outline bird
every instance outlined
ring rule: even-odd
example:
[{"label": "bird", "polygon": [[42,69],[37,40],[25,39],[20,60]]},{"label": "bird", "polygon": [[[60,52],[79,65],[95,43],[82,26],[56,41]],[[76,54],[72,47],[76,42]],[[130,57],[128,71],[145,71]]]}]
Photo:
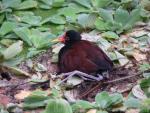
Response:
[{"label": "bird", "polygon": [[102,73],[102,72],[111,70],[113,67],[113,63],[110,58],[106,55],[102,49],[94,43],[86,40],[82,40],[82,37],[79,32],[78,32],[74,30],[68,30],[61,36],[55,40],[56,42],[56,40],[62,43],[64,43],[64,45],[60,50],[58,54],[58,64],[57,62],[59,73],[66,73],[71,72],[76,70],[87,74],[93,74]]}]

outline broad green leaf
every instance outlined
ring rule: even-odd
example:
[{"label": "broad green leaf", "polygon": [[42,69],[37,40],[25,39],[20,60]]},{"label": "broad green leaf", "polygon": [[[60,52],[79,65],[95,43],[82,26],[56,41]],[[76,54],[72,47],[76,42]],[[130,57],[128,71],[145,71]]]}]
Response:
[{"label": "broad green leaf", "polygon": [[121,23],[122,27],[126,24],[128,24],[126,23],[130,20],[130,16],[128,12],[129,11],[119,8],[118,8],[115,13],[114,16],[114,21],[118,23]]},{"label": "broad green leaf", "polygon": [[115,105],[116,105],[123,102],[123,96],[122,95],[118,93],[113,93],[115,94],[109,95],[111,96],[112,104]]},{"label": "broad green leaf", "polygon": [[150,89],[149,91],[150,87],[150,78],[146,78],[142,80],[140,84],[140,86],[147,96],[150,97]]},{"label": "broad green leaf", "polygon": [[105,92],[98,93],[95,98],[96,103],[100,108],[104,109],[109,107],[112,103],[111,97],[110,97],[108,93],[104,91]]},{"label": "broad green leaf", "polygon": [[129,25],[130,26],[133,26],[136,22],[140,20],[140,16],[141,8],[139,8],[132,10],[132,12],[130,14],[130,18],[124,28],[127,29]]},{"label": "broad green leaf", "polygon": [[133,0],[121,0],[121,3],[129,3]]},{"label": "broad green leaf", "polygon": [[37,7],[38,3],[37,5],[37,1],[33,0],[26,0],[22,2],[19,6],[19,7],[16,8],[20,10],[21,10],[33,8]]},{"label": "broad green leaf", "polygon": [[45,19],[40,23],[43,24],[49,22],[56,24],[61,24],[59,25],[64,24],[66,23],[65,19],[61,16],[58,15],[56,16],[49,17]]},{"label": "broad green leaf", "polygon": [[31,58],[42,52],[45,52],[45,50],[38,50],[35,48],[29,48],[27,55],[27,58]]},{"label": "broad green leaf", "polygon": [[2,24],[5,16],[3,15],[5,14],[0,14],[0,24]]},{"label": "broad green leaf", "polygon": [[142,65],[141,63],[139,70],[140,68],[140,71],[144,72],[145,71],[149,69],[150,69],[150,64],[148,63],[143,63]]},{"label": "broad green leaf", "polygon": [[48,32],[41,32],[37,29],[32,29],[31,32],[30,39],[35,47],[36,48],[42,48],[47,47],[51,44],[52,44],[50,41],[51,39],[55,37],[55,36],[51,34]]},{"label": "broad green leaf", "polygon": [[73,1],[87,8],[91,8],[91,1],[89,0],[75,0]]},{"label": "broad green leaf", "polygon": [[141,104],[141,108],[140,106],[141,110],[140,113],[149,113],[150,111],[150,98],[147,99],[145,99]]},{"label": "broad green leaf", "polygon": [[87,14],[90,10],[82,6],[75,3],[70,3],[69,2],[68,7],[72,8],[76,10],[76,14],[77,13],[87,12]]},{"label": "broad green leaf", "polygon": [[101,30],[106,30],[110,29],[110,28],[107,23],[102,20],[98,18],[97,18],[95,22],[95,25],[96,29]]},{"label": "broad green leaf", "polygon": [[48,5],[52,5],[53,1],[54,0],[38,0]]},{"label": "broad green leaf", "polygon": [[52,8],[49,10],[45,10],[38,8],[39,9],[35,9],[33,10],[34,14],[39,16],[42,17],[42,21],[45,19],[57,14],[58,12],[56,11],[60,8]]},{"label": "broad green leaf", "polygon": [[13,33],[10,33],[6,35],[4,35],[6,36],[2,38],[7,39],[19,39],[17,35],[16,34],[12,32]]},{"label": "broad green leaf", "polygon": [[50,18],[50,22],[54,23],[55,24],[65,24],[66,23],[64,18],[61,16],[54,16]]},{"label": "broad green leaf", "polygon": [[53,0],[52,6],[54,7],[58,7],[62,6],[65,1],[66,0]]},{"label": "broad green leaf", "polygon": [[33,95],[40,96],[44,96],[45,97],[49,95],[49,92],[40,90],[39,89],[34,91],[33,91],[30,96],[35,96]]},{"label": "broad green leaf", "polygon": [[104,19],[102,20],[107,21],[113,23],[114,22],[112,12],[108,11],[110,10],[102,9],[101,7],[100,12],[100,16]]},{"label": "broad green leaf", "polygon": [[30,40],[31,33],[29,29],[25,27],[20,27],[22,28],[18,28],[14,29],[14,33],[15,31],[16,35],[20,36],[18,37],[20,38],[24,41],[30,46],[32,46],[32,44]]},{"label": "broad green leaf", "polygon": [[96,14],[81,14],[78,16],[78,20],[77,20],[80,25],[84,28],[92,28],[93,27],[96,20],[97,16]]},{"label": "broad green leaf", "polygon": [[2,3],[5,8],[9,8],[9,7],[13,8],[17,8],[21,2],[21,0],[2,0]]},{"label": "broad green leaf", "polygon": [[29,96],[30,97],[25,98],[23,105],[24,109],[33,109],[38,107],[42,107],[46,105],[46,101],[48,101],[49,97],[47,96],[42,95],[38,94],[33,94]]},{"label": "broad green leaf", "polygon": [[42,18],[39,16],[29,15],[25,15],[22,17],[20,17],[20,21],[21,21],[34,26],[39,26],[40,24],[40,22]]},{"label": "broad green leaf", "polygon": [[0,29],[0,35],[4,35],[3,36],[10,32],[14,31],[13,30],[16,26],[16,24],[12,22],[6,21],[2,24],[2,25]]},{"label": "broad green leaf", "polygon": [[107,32],[102,33],[102,37],[109,39],[118,39],[119,37],[116,33],[111,31],[107,31]]},{"label": "broad green leaf", "polygon": [[70,105],[66,100],[62,99],[52,99],[48,102],[48,106],[47,104],[46,109],[44,113],[51,113],[49,112],[54,113],[73,113]]},{"label": "broad green leaf", "polygon": [[80,109],[84,109],[84,110],[93,108],[94,106],[94,104],[87,101],[81,100],[78,101],[74,104],[72,106],[73,112],[75,109],[75,111]]},{"label": "broad green leaf", "polygon": [[126,106],[128,108],[139,108],[140,106],[140,102],[141,104],[140,100],[139,100],[135,98],[132,97],[128,98],[126,101],[125,99],[124,106]]},{"label": "broad green leaf", "polygon": [[39,8],[47,10],[52,8],[52,7],[44,3],[39,2],[38,4]]},{"label": "broad green leaf", "polygon": [[108,6],[113,0],[93,0],[91,1],[93,5],[94,6],[98,8],[104,8]]},{"label": "broad green leaf", "polygon": [[59,15],[64,15],[65,16],[67,21],[70,19],[70,21],[75,23],[77,18],[76,12],[77,13],[78,13],[76,9],[72,7],[65,7],[58,10],[58,12]]},{"label": "broad green leaf", "polygon": [[7,48],[3,53],[4,59],[10,59],[14,57],[20,53],[23,49],[23,42],[21,41],[17,41],[19,42],[14,43]]},{"label": "broad green leaf", "polygon": [[[19,55],[21,54],[21,53],[15,57],[12,58],[8,60],[4,60],[2,63],[2,65],[5,65],[12,66],[12,68],[15,66],[19,65],[21,62],[25,60],[25,57]],[[14,69],[11,70],[15,70],[12,72],[16,75],[20,75],[18,76],[22,75],[20,76],[25,75],[29,75],[27,74],[19,73],[18,67],[16,70]]]},{"label": "broad green leaf", "polygon": [[16,41],[9,39],[2,39],[0,42],[1,44],[7,47],[8,47],[13,43]]}]

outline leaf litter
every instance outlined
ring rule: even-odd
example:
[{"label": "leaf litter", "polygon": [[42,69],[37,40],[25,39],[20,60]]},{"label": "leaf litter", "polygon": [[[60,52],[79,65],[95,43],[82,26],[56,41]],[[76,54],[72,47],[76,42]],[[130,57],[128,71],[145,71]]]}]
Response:
[{"label": "leaf litter", "polygon": [[[140,44],[141,43],[137,42],[128,41],[130,37],[126,35],[125,43],[126,41],[126,46],[124,46],[122,40],[121,42],[122,48],[125,49],[122,53],[121,50],[116,50],[116,47],[114,54],[116,54],[115,60],[113,61],[118,61],[118,67],[115,67],[114,71],[109,72],[109,76],[108,80],[102,81],[105,82],[110,81],[119,78],[136,74],[138,70],[138,68],[140,61],[147,60],[146,53],[139,54],[140,50],[139,51],[140,46],[138,46],[139,48],[134,49],[134,43]],[[99,92],[101,91],[118,92],[122,93],[126,95],[131,91],[132,87],[136,85],[138,80],[142,77],[138,76],[135,76],[135,77],[121,81],[116,82],[105,85],[101,84],[95,89],[92,92],[88,93],[87,91],[99,84],[98,82],[94,82],[94,83],[86,81],[81,83],[79,81],[73,80],[68,80],[68,82],[72,82],[76,81],[73,86],[73,90],[76,92],[77,90],[77,94],[72,97],[72,93],[66,93],[70,91],[71,90],[64,90],[66,97],[70,101],[74,101],[77,99],[84,99],[89,101],[93,101],[93,97]],[[38,56],[34,58],[25,61],[20,64],[19,67],[22,70],[28,73],[33,76],[40,76],[39,80],[45,78],[46,80],[49,79],[51,73],[56,73],[57,69],[56,63],[55,65],[52,60],[53,55],[57,55],[59,50],[60,44],[57,44],[53,46],[53,50],[51,49],[47,50],[47,52],[42,53]],[[34,77],[27,79],[19,79],[15,76],[13,75],[10,81],[2,80],[7,84],[4,93],[3,94],[8,96],[7,98],[11,100],[11,102],[19,101],[19,100],[30,93],[33,89],[32,84],[30,84],[26,83],[22,85],[18,85],[14,91],[13,85],[20,84],[28,81],[28,80],[33,78]],[[113,52],[111,47],[115,44],[119,42],[120,43],[119,39],[115,39],[114,43],[107,42],[105,42],[109,44],[109,46],[103,46],[106,43],[103,41],[101,42],[102,35],[98,34],[87,33],[83,33],[82,35],[84,40],[85,36],[87,41],[88,40],[95,42],[98,42],[98,45],[103,47],[104,51],[106,51],[109,56]],[[129,52],[128,51],[131,47],[132,53],[133,51],[132,55],[125,55],[125,51]],[[45,84],[43,85],[44,86],[40,85],[35,86],[38,88],[39,86],[44,87],[49,87],[49,84]],[[144,34],[141,31],[142,35],[137,35],[140,37]],[[10,88],[8,87],[7,86],[9,84],[11,84]],[[130,60],[131,63],[127,64]],[[5,88],[1,87],[1,90]],[[133,35],[135,33],[132,33],[132,37]],[[132,46],[130,47],[128,49],[128,46]],[[133,43],[132,45],[129,43]],[[119,55],[117,54],[121,54],[121,56]],[[86,95],[84,94],[87,93]],[[14,97],[15,94],[15,99]]]},{"label": "leaf litter", "polygon": [[[57,89],[61,90],[65,97],[69,102],[73,102],[78,99],[82,99],[90,101],[94,101],[94,98],[97,93],[103,91],[108,91],[109,93],[120,92],[126,97],[132,89],[134,95],[139,98],[143,98],[141,96],[142,91],[139,91],[139,88],[134,87],[142,77],[142,76],[138,76],[139,69],[144,72],[143,77],[149,72],[144,73],[145,68],[150,68],[147,64],[145,67],[145,62],[150,63],[150,56],[149,25],[141,23],[135,28],[129,33],[123,34],[119,34],[131,27],[130,24],[134,24],[139,17],[139,12],[140,12],[138,8],[132,11],[131,10],[131,14],[126,10],[119,8],[114,13],[115,15],[114,18],[110,10],[108,11],[101,8],[102,18],[96,19],[97,15],[94,13],[88,14],[80,13],[82,12],[86,12],[92,7],[89,2],[81,1],[75,1],[75,3],[82,5],[80,6],[72,3],[63,9],[64,10],[70,7],[73,11],[73,15],[68,12],[64,11],[63,13],[59,10],[60,15],[53,15],[51,17],[39,16],[26,12],[23,15],[21,12],[15,13],[14,18],[11,18],[11,20],[21,22],[25,22],[18,25],[13,22],[7,21],[3,23],[1,28],[0,35],[8,37],[19,38],[16,35],[25,42],[19,41],[13,41],[2,39],[0,46],[0,51],[4,51],[0,57],[0,59],[2,55],[2,59],[8,60],[12,57],[17,55],[23,52],[23,45],[28,43],[30,54],[28,52],[28,57],[31,58],[22,62],[17,60],[16,60],[15,64],[20,64],[16,67],[11,68],[1,67],[0,71],[5,72],[9,72],[10,75],[5,73],[8,77],[4,78],[1,73],[0,80],[0,98],[4,98],[0,102],[5,105],[9,103],[21,103],[23,98],[25,98],[28,94],[36,89],[41,89],[55,93],[52,90],[60,80],[60,78],[57,79],[56,73],[57,69],[56,63],[58,59],[57,56],[59,51],[62,46],[61,44],[56,44],[52,46],[52,49],[42,50],[43,47],[50,47],[46,44],[49,43],[42,40],[50,39],[47,37],[51,37],[49,31],[55,32],[61,34],[64,28],[64,24],[66,24],[65,18],[69,23],[72,28],[71,24],[76,22],[76,19],[78,19],[78,23],[80,27],[85,29],[82,34],[83,38],[87,40],[92,41],[99,45],[114,62],[116,66],[113,70],[105,76],[109,75],[109,78],[101,82],[94,82],[84,81],[81,79],[71,78],[64,85],[63,83],[61,87],[57,87]],[[15,9],[21,9],[19,10],[37,8],[37,2],[33,0],[28,0],[23,2],[17,6],[17,5],[6,4],[6,8],[11,7]],[[40,8],[47,9],[51,8],[52,3],[48,1],[41,0]],[[52,29],[46,28],[44,23],[51,23],[59,25],[53,25],[55,29],[51,28]],[[45,27],[42,28],[29,30],[28,27],[34,26],[40,26],[41,24]],[[90,32],[86,32],[87,28],[93,28],[94,24],[97,30]],[[121,13],[126,14],[121,17],[127,15],[124,21],[118,17]],[[58,7],[62,5],[63,0],[55,4],[54,2],[54,7]],[[106,4],[102,4],[98,2],[96,2],[95,6],[105,7]],[[19,49],[15,47],[16,52],[11,51],[15,45],[19,45]],[[124,22],[129,20],[128,16],[132,17],[130,23]],[[107,32],[102,32],[96,31],[99,30],[107,30]],[[17,76],[16,76],[18,72],[21,77],[23,75],[23,79]],[[132,76],[137,74],[138,75],[130,78],[127,76]],[[15,28],[19,26],[25,26],[27,27]],[[111,1],[105,1],[109,4],[111,4]],[[13,52],[12,56],[9,56],[10,52]],[[94,109],[88,112],[96,112]],[[14,1],[12,3],[16,4],[16,0],[12,0]],[[138,111],[133,109],[132,112],[136,112]],[[7,46],[5,47],[1,46],[1,44]],[[122,80],[120,79],[126,77],[126,79]],[[47,32],[41,33],[42,30]],[[6,60],[3,64],[7,64]],[[46,81],[50,79],[50,83]],[[141,70],[138,68],[142,66]],[[63,14],[66,18],[62,17]],[[86,23],[90,20],[89,24]],[[37,57],[36,54],[40,53]],[[120,23],[118,26],[118,20]],[[36,40],[37,36],[39,40]],[[44,36],[44,39],[40,38]],[[9,81],[9,75],[11,77]],[[40,110],[35,112],[38,113]],[[48,3],[50,5],[45,5]],[[80,9],[79,11],[75,9]],[[32,58],[34,55],[36,57]],[[14,71],[9,71],[12,69]],[[28,76],[24,76],[25,75],[30,75]]]}]

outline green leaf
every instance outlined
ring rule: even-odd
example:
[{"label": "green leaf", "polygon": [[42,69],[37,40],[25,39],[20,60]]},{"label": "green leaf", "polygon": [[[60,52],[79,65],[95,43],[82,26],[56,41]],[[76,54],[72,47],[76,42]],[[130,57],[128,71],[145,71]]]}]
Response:
[{"label": "green leaf", "polygon": [[84,28],[90,28],[94,27],[94,24],[96,20],[97,16],[96,14],[80,14],[78,17],[78,21],[77,19],[78,23],[79,24]]},{"label": "green leaf", "polygon": [[118,39],[119,37],[116,33],[111,31],[107,31],[107,32],[102,33],[102,37],[109,39]]},{"label": "green leaf", "polygon": [[19,6],[18,8],[17,6],[17,9],[24,10],[24,9],[28,9],[37,7],[38,3],[37,5],[37,1],[33,0],[26,0],[22,2]]},{"label": "green leaf", "polygon": [[52,99],[48,102],[48,106],[47,104],[46,109],[44,113],[51,113],[49,112],[54,113],[73,113],[70,105],[66,100],[62,99]]},{"label": "green leaf", "polygon": [[2,24],[5,17],[4,14],[0,14],[0,24]]},{"label": "green leaf", "polygon": [[15,31],[16,35],[20,36],[18,37],[20,38],[24,41],[30,46],[32,46],[32,44],[30,40],[30,37],[28,37],[32,34],[31,33],[29,29],[25,27],[20,27],[22,28],[18,28],[14,29],[14,33]]},{"label": "green leaf", "polygon": [[114,16],[114,21],[121,24],[122,26],[122,27],[127,24],[127,23],[130,19],[130,15],[129,15],[128,11],[120,8],[118,8],[115,13]]},{"label": "green leaf", "polygon": [[47,97],[49,94],[50,93],[45,91],[39,90],[35,90],[35,92],[34,90],[30,96],[36,96],[34,95],[41,96]]},{"label": "green leaf", "polygon": [[93,0],[91,1],[93,5],[94,6],[98,8],[104,8],[108,6],[113,0]]},{"label": "green leaf", "polygon": [[140,100],[139,100],[135,98],[132,97],[128,98],[126,101],[125,99],[124,106],[126,106],[128,108],[139,108],[140,106],[140,102],[141,104]]},{"label": "green leaf", "polygon": [[149,91],[150,87],[150,78],[146,78],[142,80],[140,84],[140,85],[142,89],[149,98],[150,96],[150,89]]},{"label": "green leaf", "polygon": [[9,39],[2,39],[0,42],[1,44],[7,47],[8,47],[13,43],[16,41]]},{"label": "green leaf", "polygon": [[64,18],[61,16],[54,16],[50,18],[50,22],[54,23],[55,24],[65,24],[66,23]]},{"label": "green leaf", "polygon": [[[26,59],[22,56],[20,55],[22,52],[18,55],[16,57],[14,57],[8,60],[5,60],[2,62],[3,65],[8,65],[8,66],[11,66],[13,67],[19,65],[23,61]],[[17,69],[15,70],[15,68],[11,69],[14,70],[13,72],[15,75],[19,75],[20,76],[21,75],[22,76],[22,75],[27,75],[27,74],[19,73],[19,70]],[[14,72],[15,71],[15,72]]]},{"label": "green leaf", "polygon": [[38,0],[48,5],[52,5],[53,1],[54,0]]},{"label": "green leaf", "polygon": [[65,7],[58,10],[58,12],[59,15],[64,15],[66,18],[66,20],[70,19],[72,23],[73,21],[75,24],[77,17],[76,13],[78,13],[78,11],[73,7]]},{"label": "green leaf", "polygon": [[105,21],[113,23],[114,22],[113,17],[111,12],[107,10],[101,8],[100,11],[100,15],[103,19]]},{"label": "green leaf", "polygon": [[145,71],[149,69],[150,69],[150,64],[148,63],[143,63],[142,65],[141,63],[139,70],[140,68],[140,71],[144,72]]},{"label": "green leaf", "polygon": [[21,0],[2,0],[2,3],[5,8],[10,8],[8,7],[13,8],[17,8],[21,2]]},{"label": "green leaf", "polygon": [[50,43],[50,39],[51,41],[54,37],[55,39],[55,35],[51,34],[48,32],[41,32],[37,29],[32,29],[31,32],[30,39],[35,47],[35,48],[39,48],[37,49],[41,48],[39,49],[46,47],[47,47],[53,43]]},{"label": "green leaf", "polygon": [[14,57],[20,53],[23,49],[23,42],[21,41],[17,41],[19,42],[14,43],[11,45],[2,53],[4,57],[4,59],[10,59]]},{"label": "green leaf", "polygon": [[22,17],[20,17],[20,21],[21,21],[34,26],[39,26],[40,24],[40,22],[42,18],[39,16],[29,15],[25,15]]},{"label": "green leaf", "polygon": [[41,93],[41,91],[39,92],[40,91],[36,92],[38,91],[34,92],[29,96],[26,98],[25,99],[23,105],[24,108],[27,109],[33,109],[38,107],[42,107],[46,105],[46,104],[49,99],[48,95],[45,95],[45,92],[42,91]]},{"label": "green leaf", "polygon": [[102,92],[96,95],[95,99],[96,103],[100,108],[105,109],[109,107],[112,103],[111,97],[109,96],[108,92],[104,92],[106,91]]},{"label": "green leaf", "polygon": [[27,54],[27,58],[31,58],[42,52],[45,52],[45,50],[38,50],[35,48],[29,48],[29,52]]},{"label": "green leaf", "polygon": [[13,30],[16,26],[16,24],[12,22],[6,21],[2,24],[2,25],[0,29],[0,35],[4,36],[6,34],[12,31],[13,31]]},{"label": "green leaf", "polygon": [[49,17],[45,19],[40,23],[42,24],[46,24],[44,23],[51,22],[52,23],[62,25],[60,24],[65,24],[66,22],[64,18],[61,16],[57,15],[55,16]]},{"label": "green leaf", "polygon": [[122,94],[116,93],[111,95],[109,96],[111,96],[112,104],[115,105],[119,104],[123,102],[123,98]]},{"label": "green leaf", "polygon": [[95,105],[87,101],[81,100],[80,100],[78,101],[74,104],[72,106],[73,111],[79,110],[80,109],[84,109],[84,110],[93,108],[94,106]]},{"label": "green leaf", "polygon": [[95,22],[96,29],[101,30],[99,31],[111,29],[107,23],[102,20],[98,18],[97,18]]},{"label": "green leaf", "polygon": [[149,113],[150,111],[150,106],[149,108],[150,104],[150,98],[146,99],[142,102],[140,109],[141,107],[141,109],[140,113]]},{"label": "green leaf", "polygon": [[75,0],[73,1],[87,8],[91,8],[91,1],[89,0]]},{"label": "green leaf", "polygon": [[130,26],[133,26],[136,22],[140,20],[140,16],[141,8],[139,8],[132,10],[132,12],[130,14],[130,18],[124,28],[127,29],[129,25]]},{"label": "green leaf", "polygon": [[58,7],[62,6],[65,1],[66,0],[53,0],[53,2],[52,6],[54,7]]}]

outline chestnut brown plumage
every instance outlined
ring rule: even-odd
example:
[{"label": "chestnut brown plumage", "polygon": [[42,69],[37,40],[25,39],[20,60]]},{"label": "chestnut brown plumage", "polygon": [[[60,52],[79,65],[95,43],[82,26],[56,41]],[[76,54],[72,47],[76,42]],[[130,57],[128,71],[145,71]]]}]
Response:
[{"label": "chestnut brown plumage", "polygon": [[82,38],[80,34],[80,33],[77,32],[73,30],[70,30],[66,32],[60,39],[61,42],[64,42],[65,45],[61,49],[59,53],[58,62],[58,66],[60,74],[61,73],[65,73],[70,72],[76,70],[89,74],[96,73],[100,73],[104,71],[111,70],[113,66],[113,63],[105,53],[95,44],[91,42],[84,40],[80,39]]}]

